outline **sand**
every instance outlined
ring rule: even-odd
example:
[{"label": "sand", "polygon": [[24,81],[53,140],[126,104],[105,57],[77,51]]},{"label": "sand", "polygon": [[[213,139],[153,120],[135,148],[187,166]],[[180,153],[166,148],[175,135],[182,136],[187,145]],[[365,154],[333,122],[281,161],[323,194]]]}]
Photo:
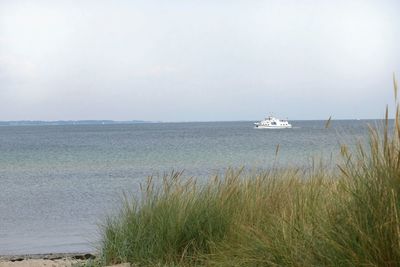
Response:
[{"label": "sand", "polygon": [[[65,267],[78,266],[82,266],[86,260],[79,260],[69,259],[65,258],[67,259],[52,260],[38,259],[28,259],[20,261],[1,261],[0,259],[0,267]],[[109,267],[130,267],[132,266],[128,263],[122,263],[124,264],[120,264],[111,266],[106,266]]]},{"label": "sand", "polygon": [[[95,259],[96,256],[91,254],[38,254],[36,255],[30,255],[8,256],[0,256],[0,267],[62,267],[83,266],[87,261]],[[116,265],[106,267],[131,267],[132,265],[128,263],[124,263]]]},{"label": "sand", "polygon": [[65,267],[80,266],[84,264],[87,260],[96,258],[91,254],[44,254],[42,255],[30,255],[8,256],[0,256],[0,267]]},{"label": "sand", "polygon": [[54,260],[34,259],[25,259],[27,260],[17,261],[0,261],[0,267],[67,267],[78,266],[83,264],[85,260],[62,259],[58,260]]}]

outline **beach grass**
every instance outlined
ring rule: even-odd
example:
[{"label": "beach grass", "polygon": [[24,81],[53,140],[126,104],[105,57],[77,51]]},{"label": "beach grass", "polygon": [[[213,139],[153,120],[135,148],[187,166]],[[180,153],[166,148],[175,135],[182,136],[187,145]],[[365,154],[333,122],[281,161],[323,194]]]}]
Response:
[{"label": "beach grass", "polygon": [[[368,143],[358,142],[356,149],[351,150],[345,145],[341,146],[342,159],[334,170],[324,168],[323,164],[308,168],[275,168],[253,172],[230,169],[222,176],[215,176],[202,183],[193,178],[187,179],[180,173],[173,173],[162,178],[150,177],[142,189],[142,196],[139,200],[127,197],[119,214],[108,219],[102,229],[101,259],[103,264],[128,262],[142,266],[396,266],[400,265],[400,124],[399,107],[397,103],[394,123],[390,126],[389,113],[387,108],[383,127],[370,127]],[[397,102],[397,85],[394,79],[395,97]]]}]

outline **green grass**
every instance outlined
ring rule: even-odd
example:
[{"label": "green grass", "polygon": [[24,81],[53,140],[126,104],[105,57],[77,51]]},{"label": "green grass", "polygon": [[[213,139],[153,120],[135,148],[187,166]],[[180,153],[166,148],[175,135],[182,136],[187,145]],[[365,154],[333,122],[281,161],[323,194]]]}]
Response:
[{"label": "green grass", "polygon": [[[129,262],[143,266],[400,266],[400,129],[399,108],[397,104],[393,131],[389,130],[388,112],[386,112],[386,123],[381,130],[370,127],[369,144],[359,144],[356,150],[350,152],[346,146],[341,147],[343,161],[338,164],[337,171],[329,171],[321,167],[306,169],[274,169],[250,173],[239,170],[228,170],[223,177],[211,177],[207,183],[197,184],[195,179],[185,179],[179,172],[164,177],[161,184],[151,177],[142,189],[144,198],[137,200],[127,199],[119,215],[109,218],[102,229],[102,247],[100,252],[102,264]],[[397,86],[395,82],[395,94],[397,99]]]}]

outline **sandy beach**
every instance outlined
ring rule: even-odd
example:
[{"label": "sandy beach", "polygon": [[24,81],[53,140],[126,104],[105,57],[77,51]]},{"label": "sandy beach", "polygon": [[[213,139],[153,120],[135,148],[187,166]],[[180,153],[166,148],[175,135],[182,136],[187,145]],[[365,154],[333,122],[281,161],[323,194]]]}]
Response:
[{"label": "sandy beach", "polygon": [[78,266],[84,264],[88,260],[96,258],[91,254],[38,254],[36,255],[28,255],[6,256],[0,256],[0,267],[61,267],[65,267]]},{"label": "sandy beach", "polygon": [[66,259],[55,260],[33,259],[28,259],[20,261],[0,261],[0,267],[45,267],[43,266],[50,267],[69,267],[73,266],[78,265],[84,261],[82,260],[76,260],[70,259],[64,258]]}]

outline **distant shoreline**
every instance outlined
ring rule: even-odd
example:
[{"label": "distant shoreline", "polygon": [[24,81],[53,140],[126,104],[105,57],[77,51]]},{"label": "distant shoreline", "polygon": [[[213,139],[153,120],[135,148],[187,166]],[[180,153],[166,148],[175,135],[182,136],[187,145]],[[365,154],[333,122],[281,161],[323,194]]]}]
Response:
[{"label": "distant shoreline", "polygon": [[102,120],[81,120],[73,121],[75,120],[67,121],[62,121],[64,120],[56,121],[31,121],[28,120],[24,121],[0,121],[0,126],[41,126],[64,125],[104,125],[127,124],[133,124],[156,123],[161,123],[156,121],[155,122],[151,121],[134,120],[130,121],[124,121]]},{"label": "distant shoreline", "polygon": [[[153,121],[137,120],[125,121],[103,120],[65,120],[51,121],[31,120],[9,121],[0,121],[0,126],[51,126],[74,125],[120,125],[143,124],[148,124],[167,123],[165,124],[174,123],[204,123],[235,122],[253,122],[258,120],[256,119],[252,120],[220,121]],[[332,121],[380,121],[384,119],[332,119]],[[326,119],[308,119],[298,120],[289,120],[294,122],[299,121],[326,121]],[[390,118],[389,121],[394,120]]]}]

